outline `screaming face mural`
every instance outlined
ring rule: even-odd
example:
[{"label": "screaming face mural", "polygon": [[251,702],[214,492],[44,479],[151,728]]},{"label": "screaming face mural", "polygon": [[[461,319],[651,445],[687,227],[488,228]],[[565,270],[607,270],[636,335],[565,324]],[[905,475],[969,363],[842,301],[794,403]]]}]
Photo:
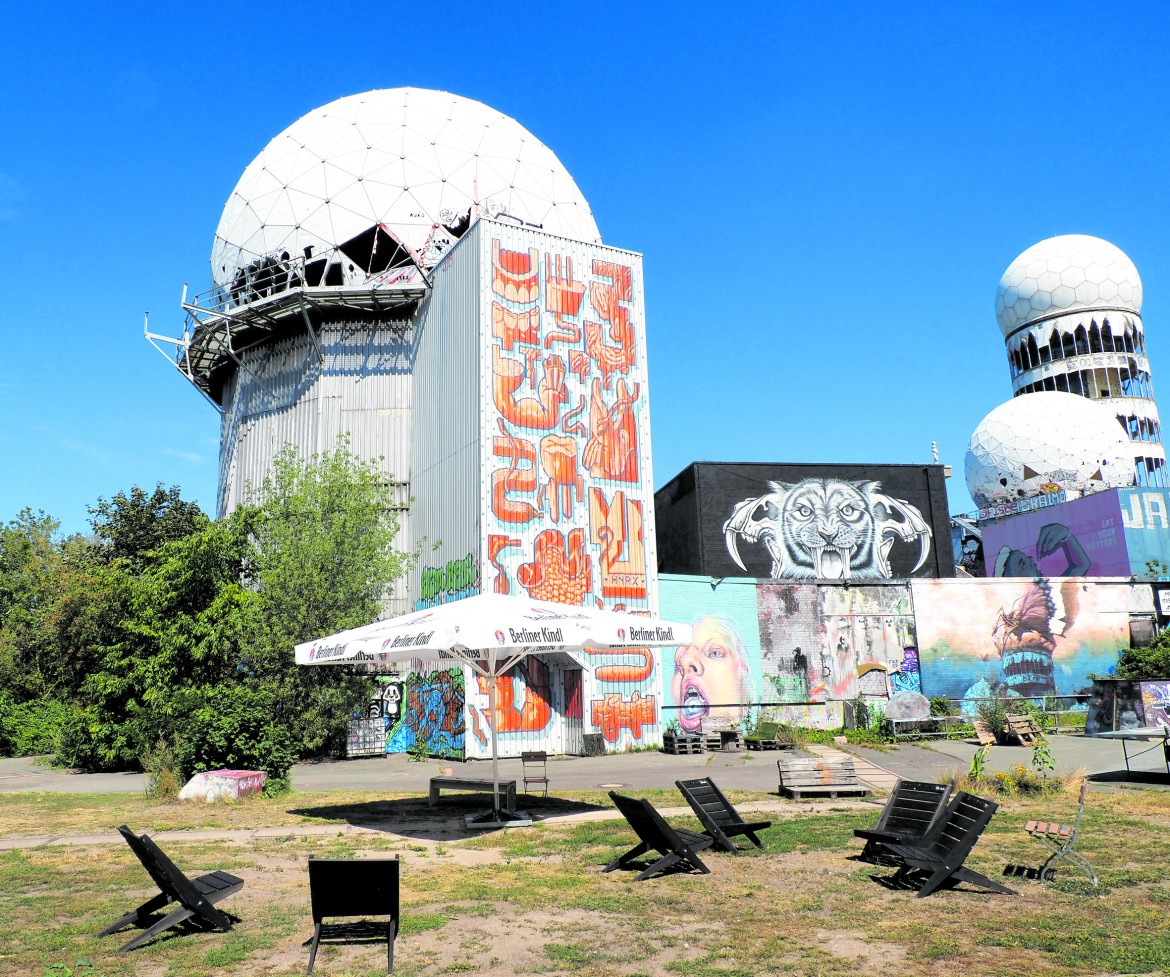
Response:
[{"label": "screaming face mural", "polygon": [[772,559],[771,578],[847,579],[891,577],[889,554],[896,539],[918,545],[918,557],[911,574],[919,569],[929,556],[932,530],[916,507],[882,493],[880,482],[808,477],[796,484],[768,481],[769,493],[740,501],[723,527],[728,553],[739,567],[747,571],[738,551],[739,540],[763,544]]},{"label": "screaming face mural", "polygon": [[751,695],[750,670],[738,632],[731,621],[714,616],[705,616],[695,622],[691,644],[676,649],[674,674],[671,683],[672,700],[682,706],[677,718],[683,731],[687,733],[700,732],[705,719],[726,719],[729,723],[743,720]]}]

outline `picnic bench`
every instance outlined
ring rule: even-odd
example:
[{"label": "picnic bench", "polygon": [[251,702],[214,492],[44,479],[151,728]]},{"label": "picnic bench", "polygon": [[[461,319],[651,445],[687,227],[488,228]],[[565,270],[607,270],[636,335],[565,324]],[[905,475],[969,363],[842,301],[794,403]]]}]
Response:
[{"label": "picnic bench", "polygon": [[[493,793],[493,780],[451,776],[435,776],[430,779],[428,804],[433,805],[437,804],[442,790],[449,790]],[[502,780],[498,783],[502,799],[506,794],[506,809],[513,812],[516,808],[516,789],[517,785],[515,780]]]},{"label": "picnic bench", "polygon": [[740,850],[730,838],[744,834],[758,849],[764,846],[755,833],[771,826],[771,821],[745,822],[736,810],[710,778],[705,777],[691,780],[677,780],[676,785],[695,813],[704,828],[704,832],[713,839],[715,847],[727,852],[738,854]]},{"label": "picnic bench", "polygon": [[1022,745],[1033,745],[1037,739],[1043,737],[1043,730],[1039,727],[1031,716],[1010,714],[1006,716],[1009,735],[1015,736]]},{"label": "picnic bench", "polygon": [[834,758],[807,758],[785,757],[778,760],[779,780],[779,794],[797,799],[809,796],[826,796],[832,798],[843,796],[867,796],[872,793],[871,789],[862,784],[857,776],[853,759],[848,757]]},{"label": "picnic bench", "polygon": [[1029,836],[1038,840],[1052,853],[1039,870],[1039,880],[1043,886],[1046,877],[1055,874],[1055,865],[1058,861],[1067,860],[1087,876],[1095,888],[1098,884],[1097,878],[1091,865],[1083,855],[1075,850],[1075,846],[1086,799],[1088,784],[1087,779],[1082,781],[1078,811],[1073,825],[1041,821],[1028,821],[1023,829]]},{"label": "picnic bench", "polygon": [[605,873],[620,868],[643,855],[655,851],[663,856],[639,873],[635,880],[641,881],[674,865],[688,866],[708,875],[710,871],[698,857],[698,852],[712,846],[714,840],[711,836],[670,826],[647,800],[632,798],[610,791],[609,796],[640,840],[639,844],[606,866]]},{"label": "picnic bench", "polygon": [[903,884],[913,880],[922,881],[917,896],[922,899],[942,886],[965,882],[981,886],[1003,894],[1019,894],[963,865],[999,805],[994,802],[959,790],[947,807],[943,816],[936,820],[920,841],[915,844],[884,842],[882,847],[901,863],[894,880]]},{"label": "picnic bench", "polygon": [[756,724],[754,734],[750,736],[745,736],[743,741],[745,746],[748,750],[764,750],[785,748],[790,745],[780,740],[781,722],[761,721]]},{"label": "picnic bench", "polygon": [[222,871],[216,871],[191,879],[178,869],[147,835],[136,836],[125,824],[117,828],[161,892],[105,928],[97,935],[105,936],[132,924],[141,924],[172,902],[180,904],[167,915],[153,923],[119,949],[129,951],[164,931],[192,917],[223,932],[231,931],[232,924],[228,916],[215,908],[215,903],[239,891],[245,885],[243,880]]},{"label": "picnic bench", "polygon": [[872,829],[854,829],[854,836],[865,839],[866,844],[859,857],[862,861],[879,862],[886,860],[881,850],[884,842],[911,844],[919,843],[937,819],[944,813],[951,790],[950,786],[936,783],[899,780]]},{"label": "picnic bench", "polygon": [[[314,925],[307,973],[311,975],[320,941],[354,943],[387,942],[387,974],[393,971],[394,942],[400,926],[399,887],[399,862],[397,856],[390,859],[322,859],[311,857],[308,864],[312,918]],[[366,924],[323,924],[324,918],[388,916],[388,921]]]}]

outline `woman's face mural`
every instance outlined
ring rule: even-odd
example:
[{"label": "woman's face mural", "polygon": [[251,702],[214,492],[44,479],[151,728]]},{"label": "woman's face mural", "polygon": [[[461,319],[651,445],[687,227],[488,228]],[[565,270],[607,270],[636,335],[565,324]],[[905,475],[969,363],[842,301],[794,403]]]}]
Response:
[{"label": "woman's face mural", "polygon": [[744,718],[750,696],[750,674],[739,637],[731,623],[714,617],[704,617],[695,622],[691,644],[677,648],[675,659],[675,673],[670,684],[674,703],[682,707],[678,715],[681,728],[686,733],[701,732],[704,719],[715,718],[736,722]]}]

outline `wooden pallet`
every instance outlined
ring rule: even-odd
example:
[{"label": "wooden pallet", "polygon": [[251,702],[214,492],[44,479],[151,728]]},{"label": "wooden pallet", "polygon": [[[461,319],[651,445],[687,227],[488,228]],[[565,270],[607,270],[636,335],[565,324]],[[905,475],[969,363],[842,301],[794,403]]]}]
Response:
[{"label": "wooden pallet", "polygon": [[859,781],[852,758],[830,759],[817,758],[813,759],[787,757],[777,760],[780,780],[779,791],[780,795],[800,799],[807,797],[821,797],[870,796],[871,790]]},{"label": "wooden pallet", "polygon": [[703,748],[708,752],[733,751],[740,751],[744,749],[744,741],[742,732],[735,731],[735,738],[731,740],[731,731],[727,730],[722,731],[717,730],[709,732],[702,733]]},{"label": "wooden pallet", "polygon": [[662,748],[664,752],[674,755],[681,755],[698,754],[702,752],[702,737],[695,735],[676,737],[664,736]]}]

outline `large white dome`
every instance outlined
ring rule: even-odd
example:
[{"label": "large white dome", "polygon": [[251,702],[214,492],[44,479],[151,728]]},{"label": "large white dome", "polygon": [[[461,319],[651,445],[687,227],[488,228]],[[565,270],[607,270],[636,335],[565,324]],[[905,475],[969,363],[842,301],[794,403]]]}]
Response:
[{"label": "large white dome", "polygon": [[972,436],[965,460],[966,485],[977,505],[982,507],[1039,495],[1056,488],[1089,492],[1133,483],[1134,457],[1130,440],[1109,405],[1066,392],[1046,391],[1023,395],[998,406],[983,419]]},{"label": "large white dome", "polygon": [[273,139],[246,169],[227,202],[217,230],[211,261],[213,281],[220,286],[231,281],[239,270],[265,256],[299,258],[311,246],[315,258],[363,234],[376,237],[378,224],[409,246],[429,267],[475,217],[505,214],[553,234],[597,244],[601,238],[587,202],[555,154],[517,122],[479,102],[448,93],[402,87],[343,97],[305,115]]},{"label": "large white dome", "polygon": [[1030,247],[1015,259],[1003,274],[996,294],[996,315],[1005,338],[1017,328],[1041,316],[1080,309],[1103,308],[1122,308],[1140,314],[1142,302],[1142,285],[1136,267],[1122,251],[1107,241],[1087,235],[1063,235],[1044,240]]}]

